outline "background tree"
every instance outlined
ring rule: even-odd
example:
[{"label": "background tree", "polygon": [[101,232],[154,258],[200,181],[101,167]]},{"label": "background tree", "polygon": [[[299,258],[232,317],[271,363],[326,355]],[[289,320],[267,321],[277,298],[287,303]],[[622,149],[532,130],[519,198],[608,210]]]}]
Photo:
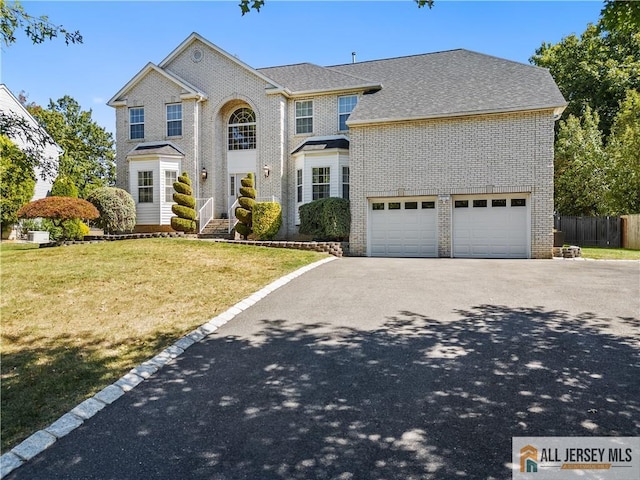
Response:
[{"label": "background tree", "polygon": [[566,121],[561,121],[555,146],[555,180],[554,189],[556,210],[560,215],[592,216],[604,213],[604,207],[606,187],[606,163],[601,131],[598,128],[598,115],[587,106],[584,115],[580,118],[570,114]]},{"label": "background tree", "polygon": [[59,174],[71,178],[78,188],[80,197],[84,198],[92,187],[112,185],[115,181],[115,156],[114,141],[112,135],[91,119],[92,111],[83,111],[77,101],[69,96],[64,96],[55,102],[51,100],[47,109],[33,104],[27,105],[27,109],[41,124],[49,134],[62,149],[63,153],[60,157],[58,169]]},{"label": "background tree", "polygon": [[630,90],[622,104],[613,124],[606,150],[608,159],[609,211],[616,215],[640,213],[640,94],[634,90]]},{"label": "background tree", "polygon": [[33,169],[28,167],[24,159],[26,155],[6,136],[0,134],[0,223],[2,234],[2,238],[6,238],[10,232],[12,227],[18,220],[17,211],[33,197],[36,183]]},{"label": "background tree", "polygon": [[0,0],[0,31],[4,45],[8,46],[16,42],[15,34],[16,30],[22,30],[27,37],[35,44],[43,43],[46,40],[50,40],[55,38],[59,35],[63,36],[66,44],[75,43],[82,43],[83,39],[81,35],[78,31],[68,31],[61,25],[57,25],[49,21],[47,16],[34,17],[25,12],[24,9],[19,1],[8,2],[5,0]]},{"label": "background tree", "polygon": [[251,233],[253,233],[252,224],[252,212],[256,202],[256,191],[254,187],[254,177],[253,173],[248,173],[247,176],[241,179],[241,186],[239,190],[240,196],[238,199],[240,206],[236,207],[235,211],[235,215],[239,222],[234,229],[246,240]]},{"label": "background tree", "polygon": [[172,205],[172,212],[177,216],[171,217],[171,226],[174,230],[188,233],[192,233],[196,231],[196,209],[195,211],[196,202],[193,196],[193,191],[190,180],[187,173],[183,172],[182,174],[173,185],[176,192],[173,195],[173,199],[176,204]]},{"label": "background tree", "polygon": [[[265,3],[265,0],[240,0],[239,6],[241,10],[243,16],[247,13],[249,13],[252,9],[259,12],[261,7],[263,7]],[[417,5],[419,9],[425,6],[432,8],[435,0],[413,0]]]}]

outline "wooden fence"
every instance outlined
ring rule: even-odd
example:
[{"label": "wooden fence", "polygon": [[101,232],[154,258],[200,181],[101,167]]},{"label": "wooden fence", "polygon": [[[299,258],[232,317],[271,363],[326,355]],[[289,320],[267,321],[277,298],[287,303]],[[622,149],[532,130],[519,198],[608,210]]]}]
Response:
[{"label": "wooden fence", "polygon": [[620,217],[586,217],[564,216],[554,216],[554,225],[555,229],[562,232],[564,239],[564,243],[584,247],[592,246],[599,247],[620,248],[622,245],[622,221]]},{"label": "wooden fence", "polygon": [[640,214],[636,214],[632,215],[624,215],[621,217],[622,221],[622,247],[625,248],[640,250]]}]

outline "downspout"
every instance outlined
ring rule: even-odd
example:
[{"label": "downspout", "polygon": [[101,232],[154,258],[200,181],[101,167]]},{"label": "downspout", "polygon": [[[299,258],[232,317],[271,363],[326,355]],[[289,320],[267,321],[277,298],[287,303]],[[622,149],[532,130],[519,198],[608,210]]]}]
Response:
[{"label": "downspout", "polygon": [[200,177],[200,143],[199,139],[200,131],[200,124],[199,120],[200,114],[200,103],[204,100],[202,95],[197,95],[194,111],[194,132],[193,130],[194,138],[194,174],[197,179],[196,183],[196,198],[201,198],[201,183],[202,181]]}]

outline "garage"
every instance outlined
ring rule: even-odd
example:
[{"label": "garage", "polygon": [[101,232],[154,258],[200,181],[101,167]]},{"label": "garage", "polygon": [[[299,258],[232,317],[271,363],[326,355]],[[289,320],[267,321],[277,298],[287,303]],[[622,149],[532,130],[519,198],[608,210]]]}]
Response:
[{"label": "garage", "polygon": [[368,204],[369,214],[369,256],[400,257],[438,257],[437,220],[436,199],[432,197],[399,197],[397,198],[386,198],[370,199]]},{"label": "garage", "polygon": [[452,200],[453,206],[453,257],[472,258],[529,258],[530,254],[529,237],[530,239],[529,220],[530,198],[528,194],[498,194],[494,195],[478,195],[454,196]]}]

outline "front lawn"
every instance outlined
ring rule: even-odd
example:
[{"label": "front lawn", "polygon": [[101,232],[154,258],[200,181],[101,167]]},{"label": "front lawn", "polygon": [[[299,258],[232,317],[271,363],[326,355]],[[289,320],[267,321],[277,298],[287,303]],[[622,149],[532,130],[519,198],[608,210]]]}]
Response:
[{"label": "front lawn", "polygon": [[610,248],[588,247],[581,247],[582,257],[591,259],[626,260],[640,260],[640,250],[634,250],[619,248]]},{"label": "front lawn", "polygon": [[181,239],[145,239],[38,249],[34,245],[2,243],[0,249],[2,295],[0,305],[2,325],[1,364],[1,448],[5,451],[120,377],[132,368],[152,357],[179,338],[277,278],[326,256],[316,252],[225,244]]}]

